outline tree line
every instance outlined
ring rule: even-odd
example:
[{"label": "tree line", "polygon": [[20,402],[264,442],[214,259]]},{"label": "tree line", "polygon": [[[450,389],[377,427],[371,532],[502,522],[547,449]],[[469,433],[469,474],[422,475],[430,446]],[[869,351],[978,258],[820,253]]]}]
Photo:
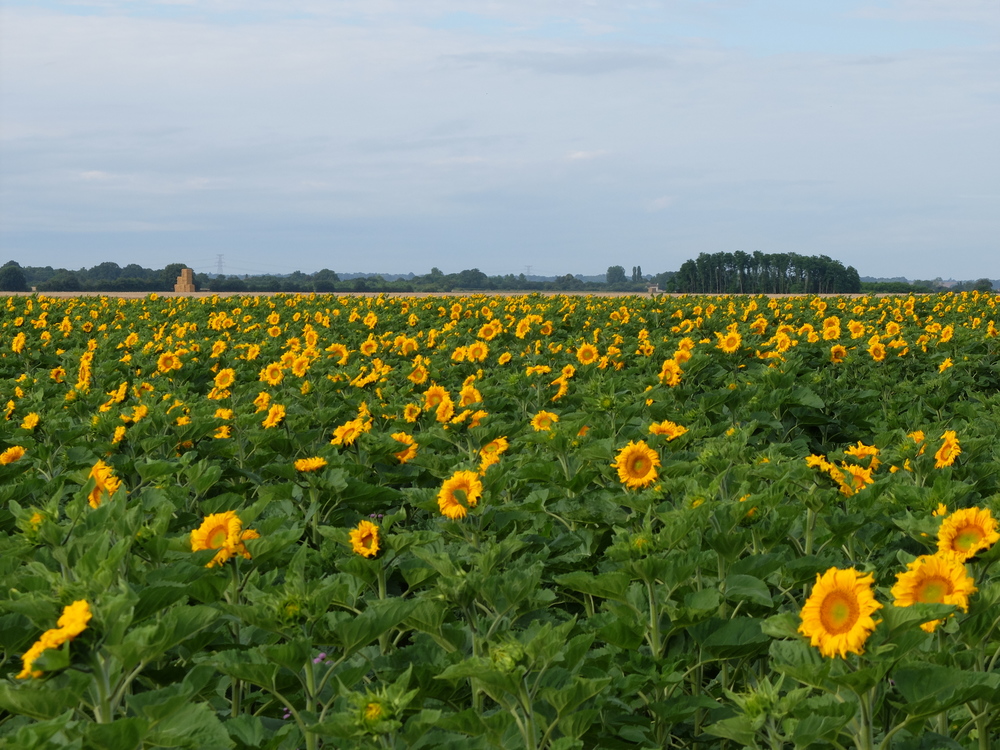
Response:
[{"label": "tree line", "polygon": [[804,256],[793,253],[768,254],[757,251],[750,253],[738,251],[730,253],[701,254],[695,259],[685,261],[669,281],[667,291],[690,293],[771,294],[794,293],[853,293],[861,291],[861,282],[857,270],[825,256]]}]

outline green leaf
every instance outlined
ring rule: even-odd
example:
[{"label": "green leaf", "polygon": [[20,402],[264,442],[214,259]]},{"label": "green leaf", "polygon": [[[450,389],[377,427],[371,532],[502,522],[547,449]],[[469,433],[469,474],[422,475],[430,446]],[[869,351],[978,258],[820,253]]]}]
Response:
[{"label": "green leaf", "polygon": [[766,650],[771,638],[761,631],[761,619],[737,617],[733,619],[726,621],[701,641],[702,646],[712,654],[725,658],[731,658],[747,656],[760,653]]},{"label": "green leaf", "polygon": [[707,734],[732,740],[738,743],[745,748],[757,748],[756,735],[750,719],[744,715],[739,715],[710,724],[703,729]]},{"label": "green leaf", "polygon": [[905,700],[902,708],[907,714],[917,716],[935,714],[974,699],[996,700],[997,693],[1000,688],[1000,674],[973,672],[936,665],[924,664],[903,667],[895,671],[892,675],[896,688]]},{"label": "green leaf", "polygon": [[731,574],[725,580],[725,595],[728,600],[737,602],[742,601],[748,601],[772,608],[773,603],[768,586],[758,578],[748,575]]}]

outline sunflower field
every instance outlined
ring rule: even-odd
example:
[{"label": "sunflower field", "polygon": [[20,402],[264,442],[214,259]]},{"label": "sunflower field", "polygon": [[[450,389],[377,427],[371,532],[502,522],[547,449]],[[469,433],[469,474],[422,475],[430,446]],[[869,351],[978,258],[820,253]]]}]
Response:
[{"label": "sunflower field", "polygon": [[408,297],[280,296],[89,298],[8,297],[0,301],[0,569],[0,747],[253,749],[332,748],[987,748],[1000,745],[1000,559],[998,447],[1000,428],[1000,316],[995,295],[964,293],[910,297]]}]

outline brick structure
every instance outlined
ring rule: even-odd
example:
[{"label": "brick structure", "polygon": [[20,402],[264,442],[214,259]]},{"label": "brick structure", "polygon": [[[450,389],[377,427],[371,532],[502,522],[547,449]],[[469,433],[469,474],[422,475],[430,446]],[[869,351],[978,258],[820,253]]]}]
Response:
[{"label": "brick structure", "polygon": [[193,270],[185,267],[182,271],[175,284],[174,291],[177,293],[192,293],[196,291],[193,276]]}]

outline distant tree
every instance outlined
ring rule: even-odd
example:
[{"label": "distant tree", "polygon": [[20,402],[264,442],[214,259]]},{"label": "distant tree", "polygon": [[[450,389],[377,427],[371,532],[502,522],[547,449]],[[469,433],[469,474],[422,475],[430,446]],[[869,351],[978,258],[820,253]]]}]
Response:
[{"label": "distant tree", "polygon": [[93,281],[100,281],[113,280],[119,278],[122,274],[122,270],[117,263],[111,262],[105,262],[91,268],[87,273],[88,280]]},{"label": "distant tree", "polygon": [[10,261],[0,269],[0,291],[19,292],[25,292],[29,290],[23,270],[16,261]]},{"label": "distant tree", "polygon": [[584,288],[584,282],[571,274],[567,274],[562,276],[557,277],[553,284],[555,289],[563,291],[576,291]]},{"label": "distant tree", "polygon": [[608,267],[606,274],[606,283],[609,284],[625,283],[628,281],[624,267],[617,265]]},{"label": "distant tree", "polygon": [[478,269],[462,270],[458,275],[456,284],[464,289],[486,289],[491,288],[489,277]]},{"label": "distant tree", "polygon": [[643,276],[641,266],[636,265],[632,270],[632,282],[638,283],[643,281]]},{"label": "distant tree", "polygon": [[174,263],[166,266],[160,273],[161,290],[166,291],[173,291],[178,278],[181,274],[182,270],[188,267],[185,263]]},{"label": "distant tree", "polygon": [[54,291],[77,292],[82,291],[82,287],[79,278],[75,273],[60,269],[57,273],[45,282],[40,283],[37,287],[39,291]]},{"label": "distant tree", "polygon": [[339,276],[334,272],[325,268],[312,275],[313,287],[314,291],[321,293],[328,293],[336,290],[335,284],[340,281]]},{"label": "distant tree", "polygon": [[984,292],[990,292],[994,290],[993,283],[990,279],[986,278],[979,278],[975,283],[974,287],[973,287],[975,291]]}]

